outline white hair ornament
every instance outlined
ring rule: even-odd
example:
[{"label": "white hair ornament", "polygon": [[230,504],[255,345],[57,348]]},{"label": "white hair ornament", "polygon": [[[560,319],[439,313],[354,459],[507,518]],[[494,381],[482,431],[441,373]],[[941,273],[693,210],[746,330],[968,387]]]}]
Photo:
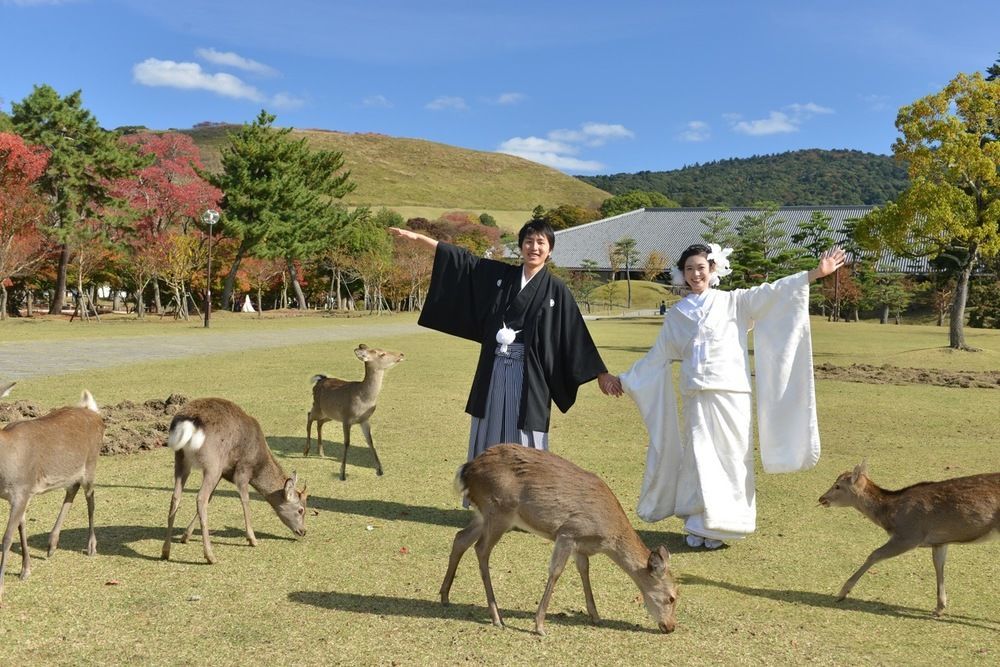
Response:
[{"label": "white hair ornament", "polygon": [[710,243],[709,245],[711,252],[706,256],[710,262],[714,262],[715,267],[714,274],[710,280],[710,284],[713,288],[718,285],[721,279],[731,274],[732,270],[728,257],[733,252],[733,248],[722,248],[718,244]]}]

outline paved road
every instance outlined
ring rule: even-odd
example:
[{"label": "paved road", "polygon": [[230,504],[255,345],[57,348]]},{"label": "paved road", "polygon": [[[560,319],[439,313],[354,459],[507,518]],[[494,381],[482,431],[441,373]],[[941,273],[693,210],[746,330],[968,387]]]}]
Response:
[{"label": "paved road", "polygon": [[413,334],[425,330],[412,323],[374,323],[370,324],[355,324],[261,332],[212,332],[111,338],[104,340],[40,342],[13,342],[0,344],[0,381],[15,380],[29,377],[58,375],[96,368],[102,368],[133,363],[175,359],[224,352],[234,352],[292,346],[290,345],[349,340],[355,342],[387,337]]}]

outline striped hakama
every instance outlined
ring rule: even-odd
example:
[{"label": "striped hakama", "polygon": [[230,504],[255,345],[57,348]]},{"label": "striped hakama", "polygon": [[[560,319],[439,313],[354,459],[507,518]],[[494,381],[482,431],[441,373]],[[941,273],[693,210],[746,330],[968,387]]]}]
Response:
[{"label": "striped hakama", "polygon": [[518,443],[524,446],[542,450],[548,450],[548,432],[526,431],[518,428],[517,424],[521,402],[521,394],[524,381],[524,344],[512,343],[507,346],[506,352],[502,352],[498,344],[495,354],[484,417],[479,418],[472,415],[468,455],[470,461],[491,446],[506,443]]}]

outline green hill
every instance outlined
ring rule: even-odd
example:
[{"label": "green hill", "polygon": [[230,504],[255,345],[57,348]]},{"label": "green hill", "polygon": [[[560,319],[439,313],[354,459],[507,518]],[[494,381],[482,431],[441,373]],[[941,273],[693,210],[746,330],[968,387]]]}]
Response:
[{"label": "green hill", "polygon": [[747,158],[721,160],[670,171],[626,173],[598,176],[577,176],[583,181],[613,194],[620,194],[635,189],[660,192],[684,206],[751,206],[755,201],[768,200],[787,206],[854,205],[878,205],[895,198],[908,184],[906,171],[890,156],[847,150],[827,150],[811,149]]},{"label": "green hill", "polygon": [[[385,206],[421,210],[452,210],[529,212],[539,204],[547,208],[569,203],[596,209],[608,194],[575,178],[548,167],[509,155],[465,149],[418,139],[400,138],[371,133],[354,134],[323,130],[294,130],[292,137],[304,136],[314,148],[341,151],[358,188],[345,199],[349,205]],[[220,169],[220,149],[225,144],[227,132],[236,126],[214,125],[182,131],[195,139],[208,169]]]}]

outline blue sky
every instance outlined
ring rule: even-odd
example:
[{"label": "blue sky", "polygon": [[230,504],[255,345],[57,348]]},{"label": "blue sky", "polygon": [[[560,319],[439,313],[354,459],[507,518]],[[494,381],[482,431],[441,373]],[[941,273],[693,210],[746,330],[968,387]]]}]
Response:
[{"label": "blue sky", "polygon": [[890,154],[897,108],[943,87],[958,72],[983,71],[1000,53],[1000,1],[962,1],[673,1],[281,0],[0,0],[3,54],[0,60],[0,98],[5,112],[37,84],[49,84],[64,95],[81,88],[84,102],[105,128],[141,124],[154,129],[186,128],[203,121],[246,122],[264,108],[278,116],[277,125],[415,137],[479,150],[510,152],[578,175],[670,169],[707,161],[809,148],[843,148]]}]

